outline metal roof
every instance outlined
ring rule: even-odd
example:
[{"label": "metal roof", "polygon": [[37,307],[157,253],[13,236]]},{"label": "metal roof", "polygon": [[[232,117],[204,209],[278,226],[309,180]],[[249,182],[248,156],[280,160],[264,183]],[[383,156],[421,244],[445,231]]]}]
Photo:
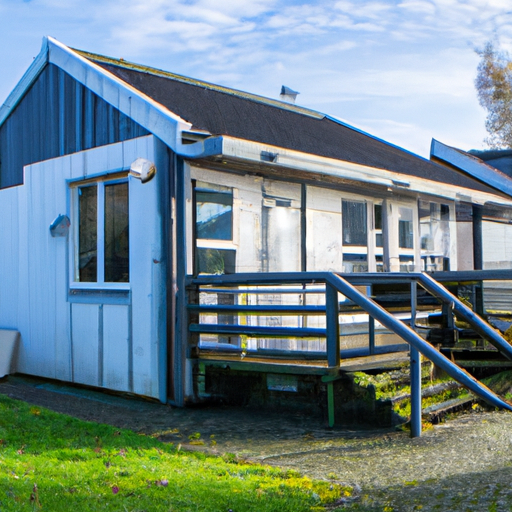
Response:
[{"label": "metal roof", "polygon": [[473,152],[469,153],[459,149],[448,146],[433,139],[431,145],[431,158],[445,163],[478,180],[482,183],[491,186],[505,194],[512,197],[512,179],[506,174],[489,164],[485,162]]}]

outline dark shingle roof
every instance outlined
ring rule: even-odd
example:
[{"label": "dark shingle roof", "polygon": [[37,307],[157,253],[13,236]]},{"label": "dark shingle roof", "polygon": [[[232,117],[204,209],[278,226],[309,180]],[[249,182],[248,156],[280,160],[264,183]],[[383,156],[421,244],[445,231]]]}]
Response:
[{"label": "dark shingle roof", "polygon": [[78,51],[82,55],[137,89],[193,125],[195,129],[204,130],[214,135],[225,135],[387,170],[462,187],[496,194],[496,190],[462,174],[453,169],[433,162],[369,135],[320,113],[292,105],[158,70],[110,58]]}]

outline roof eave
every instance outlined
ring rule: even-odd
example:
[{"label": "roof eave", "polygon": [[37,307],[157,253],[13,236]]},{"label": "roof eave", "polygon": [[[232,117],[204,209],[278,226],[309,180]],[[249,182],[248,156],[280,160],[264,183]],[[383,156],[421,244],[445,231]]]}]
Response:
[{"label": "roof eave", "polygon": [[[466,201],[476,205],[493,204],[511,207],[512,201],[502,196],[444,183],[440,184],[434,181],[399,173],[390,170],[375,168],[354,163],[316,155],[247,140],[226,136],[220,137],[211,137],[197,143],[183,146],[180,153],[183,157],[192,159],[207,158],[219,158],[227,160],[242,160],[248,163],[278,167],[312,173],[314,175],[324,175],[365,184],[379,185],[384,187],[391,193],[411,193],[421,195],[434,196],[452,201]],[[267,161],[268,155],[272,155],[276,158],[271,162]]]},{"label": "roof eave", "polygon": [[447,164],[458,169],[473,178],[493,188],[502,193],[512,197],[512,180],[500,171],[482,161],[477,157],[446,145],[432,138],[430,154],[432,160],[436,160]]}]

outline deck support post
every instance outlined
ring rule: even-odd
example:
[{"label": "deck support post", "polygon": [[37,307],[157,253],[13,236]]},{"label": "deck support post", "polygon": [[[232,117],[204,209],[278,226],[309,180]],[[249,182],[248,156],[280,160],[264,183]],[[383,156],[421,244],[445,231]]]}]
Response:
[{"label": "deck support post", "polygon": [[335,408],[334,401],[334,384],[332,381],[327,383],[328,405],[328,424],[331,429],[334,425],[335,421],[334,406]]},{"label": "deck support post", "polygon": [[[326,283],[326,339],[327,359],[329,367],[339,367],[340,363],[340,347],[339,308],[338,291],[332,286]],[[331,428],[334,426],[334,388],[332,380],[327,382],[328,408],[328,423]]]},{"label": "deck support post", "polygon": [[371,355],[375,354],[375,320],[373,316],[369,315],[369,354]]},{"label": "deck support post", "polygon": [[326,332],[327,358],[329,367],[339,367],[340,361],[340,349],[339,326],[339,312],[338,291],[332,286],[326,283]]},{"label": "deck support post", "polygon": [[[411,345],[410,348],[410,370],[411,392],[411,437],[417,437],[421,436],[422,425],[421,418],[422,409],[421,396],[421,356],[418,350]],[[416,318],[417,296],[417,284],[414,279],[411,283],[411,315],[410,326],[414,331]]]}]

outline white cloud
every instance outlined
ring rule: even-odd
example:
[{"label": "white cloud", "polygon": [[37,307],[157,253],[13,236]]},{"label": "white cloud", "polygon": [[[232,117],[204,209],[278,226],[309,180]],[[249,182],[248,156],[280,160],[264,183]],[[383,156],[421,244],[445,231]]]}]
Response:
[{"label": "white cloud", "polygon": [[[318,0],[313,3],[302,0],[135,0],[93,0],[86,2],[75,0],[32,0],[27,3],[16,0],[0,0],[1,44],[0,61],[4,74],[0,94],[5,97],[39,50],[41,36],[48,34],[71,46],[147,64],[179,73],[275,97],[283,83],[300,91],[299,102],[334,115],[350,116],[349,122],[373,119],[368,109],[382,113],[384,123],[373,122],[373,128],[392,134],[391,126],[406,139],[421,126],[435,126],[435,118],[429,125],[431,114],[441,102],[448,109],[451,102],[466,102],[468,112],[478,105],[472,84],[478,58],[473,51],[496,33],[504,48],[512,49],[512,6],[508,0]],[[424,114],[415,123],[410,119],[416,109]]]},{"label": "white cloud", "polygon": [[399,8],[410,11],[410,12],[414,13],[430,15],[434,15],[436,10],[434,5],[432,2],[425,0],[403,0],[398,6]]}]

